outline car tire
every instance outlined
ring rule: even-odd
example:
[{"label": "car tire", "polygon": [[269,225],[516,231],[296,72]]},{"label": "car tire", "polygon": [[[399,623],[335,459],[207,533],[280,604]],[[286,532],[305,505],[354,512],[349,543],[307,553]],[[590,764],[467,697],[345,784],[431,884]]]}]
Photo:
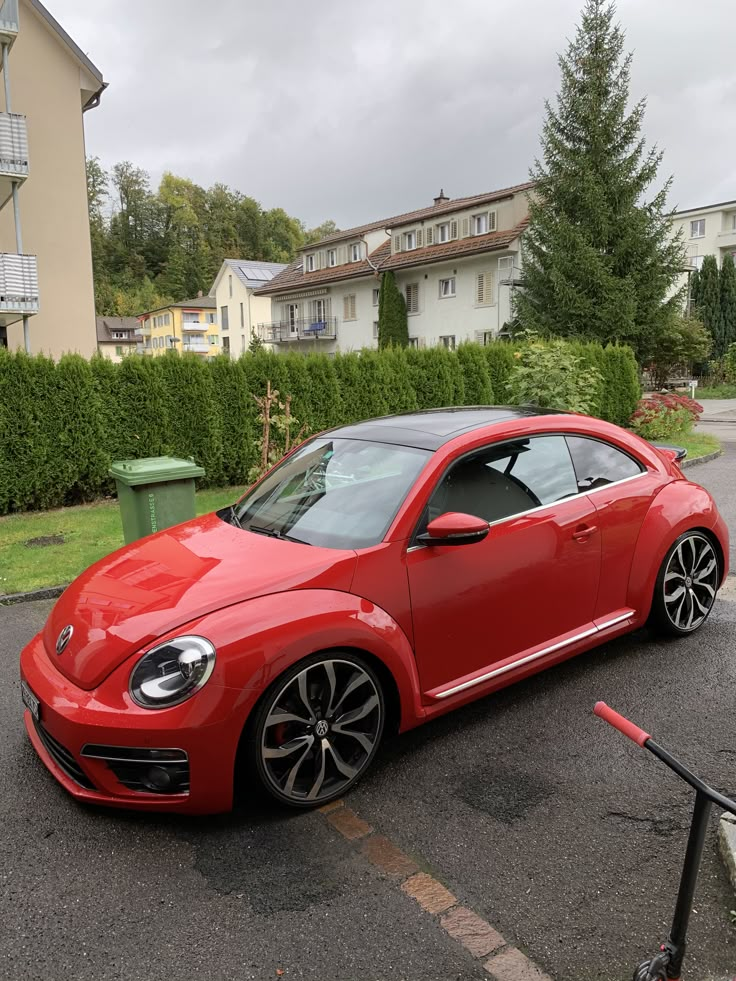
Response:
[{"label": "car tire", "polygon": [[292,666],[271,685],[259,702],[249,725],[245,748],[249,772],[257,776],[261,786],[271,797],[290,807],[306,809],[321,806],[347,793],[371,765],[383,733],[386,715],[385,697],[378,676],[367,660],[352,652],[333,650],[313,655]]},{"label": "car tire", "polygon": [[672,544],[663,561],[656,580],[650,617],[650,625],[661,635],[679,637],[691,634],[705,623],[713,607],[720,582],[720,563],[716,546],[708,535],[701,531],[692,530],[684,533]]}]

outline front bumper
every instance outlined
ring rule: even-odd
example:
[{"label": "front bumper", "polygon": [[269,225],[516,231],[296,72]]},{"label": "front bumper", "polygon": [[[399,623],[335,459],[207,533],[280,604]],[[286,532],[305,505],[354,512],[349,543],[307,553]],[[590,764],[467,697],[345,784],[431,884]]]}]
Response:
[{"label": "front bumper", "polygon": [[[235,758],[244,723],[259,693],[234,689],[215,684],[213,678],[189,700],[170,709],[144,710],[134,704],[127,692],[130,661],[117,668],[96,690],[86,691],[77,687],[57,670],[46,652],[39,633],[21,653],[21,678],[40,702],[40,725],[26,708],[24,719],[28,735],[39,757],[59,783],[78,800],[113,807],[198,814],[224,812],[232,807]],[[134,788],[136,781],[126,779],[120,765],[82,754],[89,747],[139,748],[144,752],[132,756],[146,760],[158,750],[177,750],[178,770],[180,792],[155,792]]]}]

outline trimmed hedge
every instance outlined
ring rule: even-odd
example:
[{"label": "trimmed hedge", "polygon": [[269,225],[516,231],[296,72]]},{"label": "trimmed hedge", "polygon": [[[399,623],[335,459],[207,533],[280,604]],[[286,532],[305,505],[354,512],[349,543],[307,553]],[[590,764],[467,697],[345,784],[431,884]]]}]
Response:
[{"label": "trimmed hedge", "polygon": [[[131,355],[117,365],[98,355],[87,361],[77,355],[66,355],[56,364],[44,355],[29,356],[0,349],[0,514],[74,504],[111,493],[115,489],[107,473],[112,460],[172,454],[194,460],[207,470],[201,486],[247,482],[248,471],[258,462],[261,426],[255,397],[264,394],[268,380],[279,391],[282,403],[291,394],[293,417],[310,432],[379,415],[450,405],[503,404],[508,400],[506,383],[522,344],[495,343],[484,347],[463,343],[455,353],[439,347],[422,350],[397,348],[336,355],[279,355],[263,350],[231,360],[222,356],[210,362],[173,352],[157,359]],[[604,378],[594,402],[600,417],[626,425],[640,396],[637,366],[630,348],[571,342],[571,353],[598,368]]]}]

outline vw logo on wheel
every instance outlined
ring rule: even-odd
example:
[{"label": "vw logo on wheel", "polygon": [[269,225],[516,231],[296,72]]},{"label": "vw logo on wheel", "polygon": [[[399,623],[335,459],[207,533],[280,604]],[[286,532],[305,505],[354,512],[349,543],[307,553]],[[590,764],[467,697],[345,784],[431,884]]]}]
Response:
[{"label": "vw logo on wheel", "polygon": [[58,637],[55,646],[56,652],[59,656],[64,652],[73,634],[73,625],[68,625],[63,628]]},{"label": "vw logo on wheel", "polygon": [[318,737],[322,738],[326,736],[329,730],[329,725],[325,720],[321,720],[317,722],[315,728],[315,732]]}]

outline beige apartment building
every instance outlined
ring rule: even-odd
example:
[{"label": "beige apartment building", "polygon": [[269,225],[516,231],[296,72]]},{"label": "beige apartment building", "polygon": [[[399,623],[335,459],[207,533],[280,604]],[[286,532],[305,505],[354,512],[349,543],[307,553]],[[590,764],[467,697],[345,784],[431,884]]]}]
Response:
[{"label": "beige apartment building", "polygon": [[97,348],[91,251],[86,186],[83,112],[97,105],[105,84],[100,72],[38,0],[4,0],[0,5],[0,42],[3,53],[0,124],[0,344],[13,348],[26,346],[32,353],[45,352],[57,358],[67,350],[90,356]]}]

